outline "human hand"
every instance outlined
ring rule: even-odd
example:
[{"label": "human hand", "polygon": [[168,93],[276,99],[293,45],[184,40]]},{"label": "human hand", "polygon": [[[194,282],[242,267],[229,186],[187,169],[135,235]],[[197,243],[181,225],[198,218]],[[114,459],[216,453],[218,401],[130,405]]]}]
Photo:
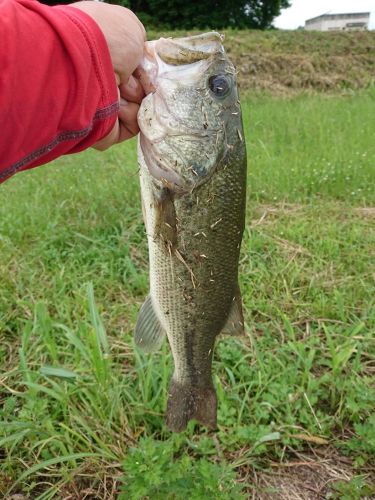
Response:
[{"label": "human hand", "polygon": [[143,53],[146,36],[144,27],[134,13],[121,6],[91,1],[81,1],[69,5],[81,10],[94,19],[101,30],[107,42],[115,73],[116,80],[119,90],[120,109],[118,115],[118,119],[110,133],[93,146],[97,149],[102,150],[132,137],[139,132],[137,117],[139,106],[144,96],[144,92],[140,83],[132,74],[140,63]]}]

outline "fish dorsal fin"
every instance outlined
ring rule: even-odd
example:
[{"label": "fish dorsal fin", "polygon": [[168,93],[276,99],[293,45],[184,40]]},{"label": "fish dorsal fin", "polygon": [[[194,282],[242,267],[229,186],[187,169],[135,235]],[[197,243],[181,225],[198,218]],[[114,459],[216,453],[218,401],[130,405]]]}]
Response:
[{"label": "fish dorsal fin", "polygon": [[234,296],[231,308],[226,322],[221,332],[223,334],[236,336],[237,335],[242,335],[245,333],[244,326],[244,322],[242,306],[242,300],[240,291],[239,286]]},{"label": "fish dorsal fin", "polygon": [[148,295],[140,310],[135,329],[134,339],[137,346],[141,348],[146,352],[152,352],[157,350],[161,345],[165,337],[166,333],[159,320],[156,315],[150,295]]}]

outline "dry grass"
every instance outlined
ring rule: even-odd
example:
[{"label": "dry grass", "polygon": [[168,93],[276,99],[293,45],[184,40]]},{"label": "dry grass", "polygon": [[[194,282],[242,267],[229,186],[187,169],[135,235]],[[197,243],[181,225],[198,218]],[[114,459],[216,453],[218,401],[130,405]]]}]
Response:
[{"label": "dry grass", "polygon": [[374,81],[375,58],[370,55],[344,56],[334,56],[324,57],[314,54],[306,54],[302,55],[269,53],[265,52],[261,54],[251,53],[234,54],[233,58],[239,73],[239,80],[240,88],[244,90],[265,90],[277,95],[293,94],[303,91],[315,91],[320,92],[354,90],[369,87]]},{"label": "dry grass", "polygon": [[[284,96],[297,94],[301,92],[345,92],[369,87],[375,83],[375,32],[334,32],[281,31],[277,30],[263,32],[251,30],[225,30],[225,46],[227,51],[237,68],[240,87],[243,91],[266,91],[272,94]],[[164,36],[186,36],[187,32],[159,32],[149,31],[148,36],[150,40]],[[193,31],[188,34],[198,33]]]},{"label": "dry grass", "polygon": [[353,476],[353,470],[349,460],[344,457],[340,457],[328,450],[327,455],[322,457],[316,457],[310,454],[299,454],[296,460],[279,464],[272,464],[272,472],[265,472],[255,475],[255,483],[257,491],[251,498],[258,500],[269,500],[277,498],[281,500],[310,500],[325,499],[329,489],[329,483],[340,481],[350,481]]},{"label": "dry grass", "polygon": [[263,33],[250,31],[244,32],[228,32],[226,38],[226,47],[238,70],[240,87],[245,90],[264,90],[277,95],[294,94],[304,91],[326,92],[352,90],[368,87],[375,82],[375,53],[373,49],[375,41],[375,32],[351,33],[325,33],[298,31],[294,32],[276,31]]}]

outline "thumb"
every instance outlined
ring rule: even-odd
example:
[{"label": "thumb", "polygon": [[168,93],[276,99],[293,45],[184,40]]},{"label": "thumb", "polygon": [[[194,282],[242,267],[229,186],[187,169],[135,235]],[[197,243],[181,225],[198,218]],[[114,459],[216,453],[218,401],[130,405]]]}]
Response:
[{"label": "thumb", "polygon": [[98,150],[102,151],[107,149],[113,145],[133,137],[138,134],[139,128],[137,118],[139,107],[138,103],[129,102],[121,98],[120,101],[120,107],[118,115],[118,118],[109,134],[95,144],[93,147]]}]

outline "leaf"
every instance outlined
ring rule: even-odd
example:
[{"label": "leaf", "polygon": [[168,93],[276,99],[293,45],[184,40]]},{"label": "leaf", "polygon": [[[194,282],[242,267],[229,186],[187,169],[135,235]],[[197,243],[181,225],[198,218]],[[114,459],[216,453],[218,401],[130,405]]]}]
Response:
[{"label": "leaf", "polygon": [[299,434],[295,434],[288,436],[291,438],[300,439],[305,441],[315,443],[313,444],[324,445],[329,444],[329,441],[323,438],[316,436],[301,433]]},{"label": "leaf", "polygon": [[0,439],[0,446],[3,446],[8,443],[13,443],[13,442],[23,438],[29,431],[29,429],[27,429],[16,433],[12,434]]},{"label": "leaf", "polygon": [[87,287],[88,299],[91,318],[92,324],[94,328],[99,346],[101,347],[105,354],[108,354],[110,350],[109,348],[109,344],[106,332],[96,306],[94,294],[93,284],[90,282]]},{"label": "leaf", "polygon": [[54,390],[44,386],[43,385],[31,382],[24,381],[23,384],[30,388],[38,393],[38,392],[42,392],[53,398],[57,400],[61,403],[64,403],[64,393],[60,391],[60,393]]},{"label": "leaf", "polygon": [[67,379],[75,378],[78,376],[76,373],[70,370],[58,367],[55,367],[46,365],[40,368],[40,373],[43,375],[50,376],[54,376],[62,378],[69,378]]},{"label": "leaf", "polygon": [[346,345],[337,353],[335,361],[335,365],[341,369],[343,369],[349,360],[352,355],[356,350],[356,345]]},{"label": "leaf", "polygon": [[267,442],[280,440],[281,436],[279,432],[272,432],[274,433],[270,433],[262,437],[254,444],[253,449],[254,449],[261,444]]}]

